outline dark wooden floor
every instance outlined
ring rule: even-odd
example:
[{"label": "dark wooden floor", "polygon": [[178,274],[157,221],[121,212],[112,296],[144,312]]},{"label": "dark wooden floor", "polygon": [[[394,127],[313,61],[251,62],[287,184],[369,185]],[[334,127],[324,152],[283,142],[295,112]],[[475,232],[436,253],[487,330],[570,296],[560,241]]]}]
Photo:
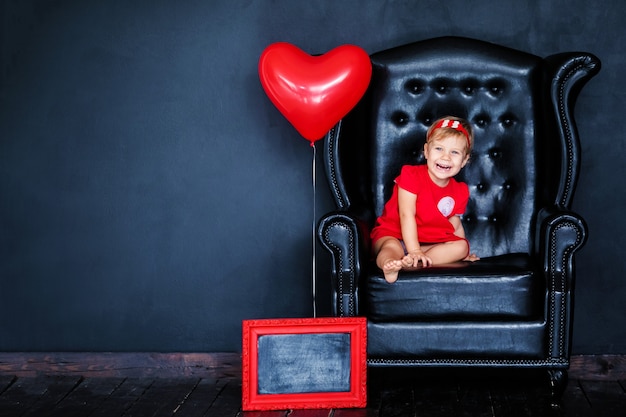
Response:
[{"label": "dark wooden floor", "polygon": [[307,417],[331,417],[472,416],[591,416],[614,417],[626,416],[626,380],[601,380],[571,379],[558,407],[551,404],[547,380],[542,373],[499,372],[494,374],[473,371],[461,373],[422,371],[395,371],[371,370],[368,376],[368,405],[367,409],[302,410],[259,412],[241,412],[241,377],[239,365],[200,371],[186,369],[180,376],[152,371],[141,374],[100,369],[96,364],[86,370],[72,372],[72,365],[66,362],[56,372],[24,371],[27,366],[4,365],[0,357],[0,416],[53,416],[72,417],[104,416],[109,417],[124,416]]}]

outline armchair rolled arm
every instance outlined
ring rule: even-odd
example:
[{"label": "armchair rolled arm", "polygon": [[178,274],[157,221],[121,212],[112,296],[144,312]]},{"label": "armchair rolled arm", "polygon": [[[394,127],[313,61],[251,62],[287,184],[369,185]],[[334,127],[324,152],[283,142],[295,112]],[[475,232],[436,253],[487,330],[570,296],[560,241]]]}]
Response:
[{"label": "armchair rolled arm", "polygon": [[571,347],[571,321],[574,295],[573,290],[575,282],[574,269],[574,253],[583,246],[587,238],[587,227],[583,219],[575,213],[557,208],[540,210],[538,222],[540,230],[538,234],[540,240],[539,245],[540,256],[543,260],[543,270],[545,275],[548,295],[547,314],[549,330],[549,338],[548,342],[550,355],[554,360],[563,362],[564,365],[568,365]]},{"label": "armchair rolled arm", "polygon": [[318,237],[323,247],[330,252],[332,260],[331,276],[332,280],[333,312],[334,316],[358,316],[358,289],[362,268],[366,265],[369,255],[369,239],[364,222],[360,220],[355,216],[345,212],[331,212],[321,218],[318,228]]},{"label": "armchair rolled arm", "polygon": [[538,223],[539,227],[539,239],[538,246],[540,253],[540,259],[543,259],[543,270],[550,283],[552,291],[569,292],[573,285],[573,257],[576,251],[582,247],[587,239],[587,226],[582,217],[571,211],[554,207],[548,209],[544,208],[539,213]]}]

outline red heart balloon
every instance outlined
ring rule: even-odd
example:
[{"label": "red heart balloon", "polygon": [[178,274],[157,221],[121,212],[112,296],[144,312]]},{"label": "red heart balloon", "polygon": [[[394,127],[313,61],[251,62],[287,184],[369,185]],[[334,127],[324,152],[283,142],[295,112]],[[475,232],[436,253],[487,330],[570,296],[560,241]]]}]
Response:
[{"label": "red heart balloon", "polygon": [[364,50],[354,45],[342,45],[322,55],[311,56],[290,43],[279,42],[271,45],[263,51],[259,64],[259,72],[261,83],[270,100],[303,137],[313,143],[321,138],[358,103],[368,87],[372,70],[370,58]]}]

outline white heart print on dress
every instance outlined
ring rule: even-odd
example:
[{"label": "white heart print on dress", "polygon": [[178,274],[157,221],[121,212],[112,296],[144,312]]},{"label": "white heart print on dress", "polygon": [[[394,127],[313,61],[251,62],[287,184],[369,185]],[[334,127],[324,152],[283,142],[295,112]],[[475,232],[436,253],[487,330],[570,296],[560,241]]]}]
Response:
[{"label": "white heart print on dress", "polygon": [[453,210],[455,205],[455,201],[452,197],[448,196],[446,196],[441,199],[437,205],[437,206],[439,210],[445,217],[449,217],[451,214]]}]

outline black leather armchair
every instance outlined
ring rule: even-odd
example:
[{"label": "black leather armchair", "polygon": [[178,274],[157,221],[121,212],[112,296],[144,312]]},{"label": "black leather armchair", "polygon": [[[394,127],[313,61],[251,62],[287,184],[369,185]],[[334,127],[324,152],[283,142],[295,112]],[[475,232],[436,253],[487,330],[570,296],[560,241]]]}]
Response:
[{"label": "black leather armchair", "polygon": [[[548,370],[556,391],[566,383],[569,363],[574,292],[574,254],[586,242],[587,228],[582,218],[570,210],[580,164],[579,140],[573,110],[579,90],[601,69],[599,59],[588,53],[563,53],[543,58],[494,44],[466,38],[442,37],[401,46],[371,55],[373,74],[369,90],[356,107],[327,134],[324,151],[326,173],[338,210],[321,217],[317,236],[331,255],[334,315],[368,317],[368,366],[487,367],[543,368]],[[475,146],[469,162],[458,177],[470,187],[470,202],[462,219],[471,247],[483,259],[474,263],[465,262],[401,273],[397,282],[389,285],[374,263],[368,236],[374,221],[391,193],[393,182],[402,165],[424,163],[422,152],[426,130],[435,118],[452,114],[470,120],[475,130]]]}]

